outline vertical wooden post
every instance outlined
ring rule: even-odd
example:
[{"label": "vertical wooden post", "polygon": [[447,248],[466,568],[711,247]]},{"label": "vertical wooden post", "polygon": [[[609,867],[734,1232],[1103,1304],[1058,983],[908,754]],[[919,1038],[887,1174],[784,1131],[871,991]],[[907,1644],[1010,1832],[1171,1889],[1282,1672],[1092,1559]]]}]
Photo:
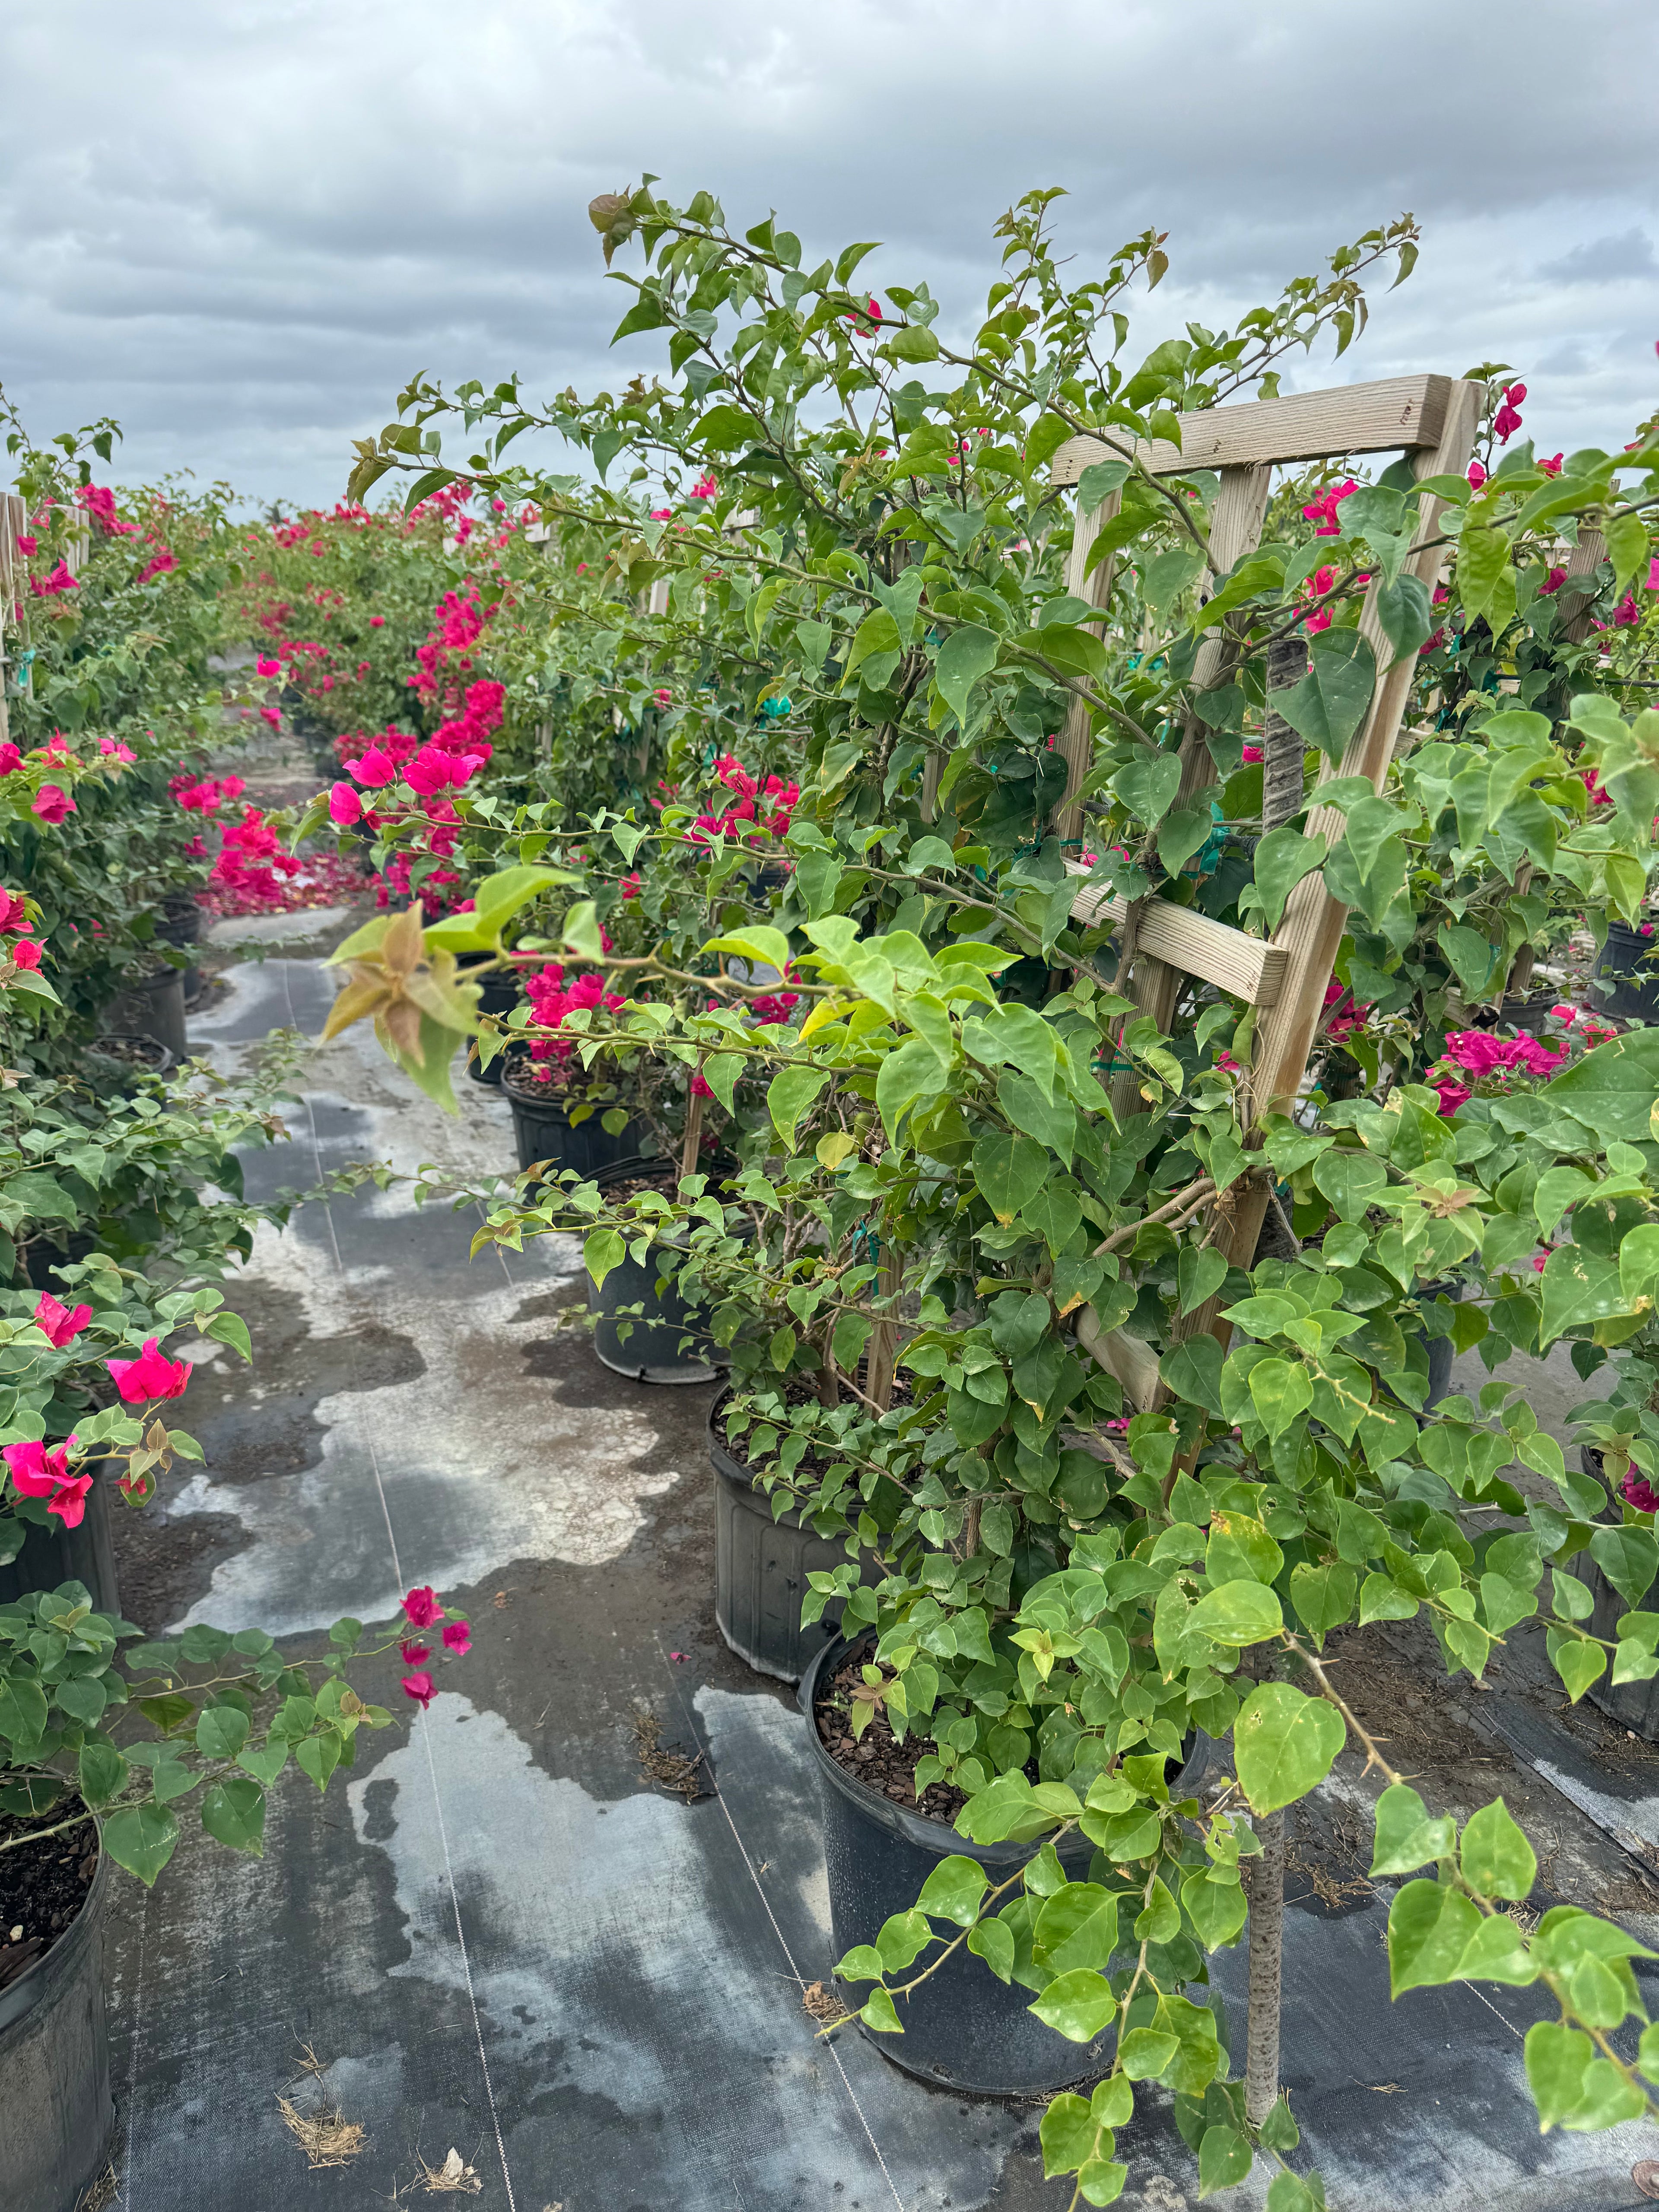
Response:
[{"label": "vertical wooden post", "polygon": [[1308,645],[1299,629],[1274,641],[1267,653],[1266,702],[1262,745],[1264,781],[1261,823],[1264,834],[1289,822],[1301,810],[1304,799],[1305,744],[1299,733],[1293,730],[1274,705],[1276,695],[1302,680],[1308,668]]},{"label": "vertical wooden post", "polygon": [[879,1267],[879,1291],[891,1317],[878,1321],[872,1328],[866,1352],[866,1396],[884,1413],[890,1404],[898,1345],[896,1304],[902,1288],[902,1261],[888,1239],[883,1238]]},{"label": "vertical wooden post", "polygon": [[[1209,566],[1212,574],[1223,574],[1260,542],[1272,471],[1267,464],[1224,468],[1209,526]],[[1137,958],[1127,988],[1121,972],[1116,982],[1119,993],[1134,1000],[1137,1015],[1148,1014],[1167,1032],[1182,981],[1181,970],[1143,955]],[[1188,719],[1181,747],[1182,780],[1173,806],[1182,809],[1214,781],[1213,766],[1205,738],[1205,726],[1194,712]],[[1207,633],[1197,649],[1192,680],[1194,693],[1212,688],[1224,672],[1233,642],[1218,629]],[[1109,1088],[1113,1110],[1120,1120],[1139,1109],[1139,1077],[1130,1069],[1115,1074]],[[1122,942],[1131,946],[1135,910],[1132,908]]]},{"label": "vertical wooden post", "polygon": [[[1096,508],[1077,511],[1066,580],[1066,592],[1103,611],[1109,607],[1115,565],[1115,556],[1108,555],[1086,574],[1089,556],[1103,527],[1121,511],[1121,492],[1112,494]],[[1083,819],[1080,791],[1091,767],[1092,757],[1092,720],[1086,702],[1073,696],[1058,743],[1067,769],[1066,793],[1053,819],[1053,832],[1066,846],[1080,838]],[[1099,635],[1103,624],[1088,625]]]},{"label": "vertical wooden post", "polygon": [[[1328,889],[1318,870],[1294,887],[1273,943],[1289,951],[1289,967],[1279,1000],[1261,1013],[1250,1081],[1252,1121],[1270,1112],[1291,1113],[1301,1089],[1348,911]],[[1416,667],[1416,652],[1394,657],[1377,611],[1380,580],[1372,581],[1360,626],[1381,670],[1367,718],[1348,745],[1340,763],[1322,762],[1320,782],[1362,775],[1380,790],[1387,774]],[[1462,381],[1453,386],[1440,443],[1413,455],[1416,477],[1463,471],[1479,421],[1480,387]],[[1227,1194],[1219,1249],[1236,1265],[1249,1267],[1268,1200],[1268,1184],[1259,1177],[1235,1185]],[[1443,556],[1433,544],[1441,501],[1429,495],[1420,503],[1416,551],[1407,556],[1407,569],[1431,587]],[[1332,850],[1346,833],[1342,810],[1317,804],[1317,790],[1308,818],[1307,836],[1324,838]],[[1218,1294],[1176,1325],[1177,1340],[1208,1330],[1226,1343],[1231,1330],[1218,1320]]]}]

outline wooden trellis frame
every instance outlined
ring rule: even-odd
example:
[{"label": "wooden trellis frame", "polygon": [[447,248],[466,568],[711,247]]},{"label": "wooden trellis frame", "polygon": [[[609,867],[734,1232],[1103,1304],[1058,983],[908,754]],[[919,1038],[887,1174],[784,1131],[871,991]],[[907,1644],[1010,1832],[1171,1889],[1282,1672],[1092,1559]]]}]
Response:
[{"label": "wooden trellis frame", "polygon": [[[1418,477],[1463,472],[1472,451],[1484,392],[1478,384],[1425,374],[1182,416],[1182,445],[1143,446],[1137,455],[1155,475],[1218,467],[1221,483],[1212,510],[1209,559],[1212,573],[1224,573],[1259,544],[1273,465],[1359,453],[1405,450]],[[1167,1032],[1183,978],[1194,975],[1259,1009],[1246,1118],[1292,1110],[1305,1075],[1348,912],[1316,871],[1292,889],[1279,927],[1267,944],[1154,896],[1130,905],[1094,890],[1081,891],[1072,913],[1090,926],[1106,916],[1119,923],[1130,970],[1124,991]],[[1322,760],[1318,783],[1363,775],[1380,791],[1390,765],[1418,654],[1394,656],[1378,616],[1374,580],[1359,623],[1380,670],[1370,711],[1338,763]],[[1103,1335],[1087,1309],[1079,1340],[1115,1375],[1140,1409],[1153,1410],[1169,1396],[1148,1346],[1119,1330]],[[1252,1174],[1218,1197],[1215,1244],[1231,1264],[1250,1266],[1271,1194],[1268,1179]],[[1118,506],[1115,496],[1077,520],[1067,587],[1103,610],[1110,597],[1110,562],[1085,574],[1089,550]],[[1078,794],[1092,750],[1088,708],[1079,702],[1062,736],[1069,786],[1057,824],[1061,837],[1076,837],[1083,822]],[[1202,725],[1194,714],[1183,732],[1179,808],[1214,781]],[[1432,589],[1443,555],[1432,544],[1442,501],[1426,495],[1406,568]],[[1100,440],[1079,436],[1057,451],[1052,471],[1056,484],[1075,484],[1086,468],[1121,451]],[[1200,643],[1192,680],[1196,691],[1215,685],[1228,664],[1230,640],[1213,632]],[[1306,833],[1334,848],[1346,829],[1342,811],[1318,804],[1317,785],[1309,807]],[[1228,1341],[1215,1297],[1176,1322],[1176,1340],[1207,1331]],[[1114,1110],[1133,1109],[1136,1077],[1114,1079]]]}]

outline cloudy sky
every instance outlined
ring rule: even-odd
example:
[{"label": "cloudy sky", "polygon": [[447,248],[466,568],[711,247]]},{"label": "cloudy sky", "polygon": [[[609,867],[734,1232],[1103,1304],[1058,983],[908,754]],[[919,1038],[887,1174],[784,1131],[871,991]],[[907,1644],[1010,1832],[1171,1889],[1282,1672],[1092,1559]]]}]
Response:
[{"label": "cloudy sky", "polygon": [[[1386,10],[1231,0],[58,0],[48,9],[8,9],[0,47],[9,126],[0,137],[0,378],[38,437],[108,412],[125,427],[119,474],[131,480],[187,467],[262,500],[331,501],[345,482],[351,438],[381,424],[413,370],[492,380],[520,369],[537,393],[616,380],[606,340],[626,301],[604,276],[586,202],[653,170],[677,198],[706,185],[747,223],[775,206],[816,258],[854,238],[884,240],[872,282],[927,280],[950,315],[970,313],[994,270],[990,226],[1017,194],[1039,183],[1066,186],[1060,227],[1082,276],[1149,222],[1169,230],[1172,271],[1138,327],[1148,344],[1188,316],[1223,324],[1362,229],[1409,208],[1425,226],[1422,262],[1336,371],[1316,356],[1287,386],[1506,361],[1524,371],[1540,451],[1624,441],[1659,402],[1659,169],[1650,150],[1659,15],[1608,0],[1395,0]],[[635,339],[625,366],[655,360],[651,340]]]}]

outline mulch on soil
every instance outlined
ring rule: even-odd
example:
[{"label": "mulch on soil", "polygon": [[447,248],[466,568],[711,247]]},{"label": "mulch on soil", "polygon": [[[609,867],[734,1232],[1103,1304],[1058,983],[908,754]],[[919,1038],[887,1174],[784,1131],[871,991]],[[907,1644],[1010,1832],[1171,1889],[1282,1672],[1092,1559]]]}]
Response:
[{"label": "mulch on soil", "polygon": [[821,1683],[814,1713],[821,1742],[838,1765],[872,1791],[927,1818],[949,1825],[967,1800],[964,1792],[939,1781],[929,1784],[917,1802],[915,1784],[915,1765],[933,1748],[927,1741],[909,1735],[902,1742],[896,1738],[884,1711],[878,1706],[860,1740],[855,1741],[850,1727],[854,1691],[863,1686],[862,1665],[866,1655],[862,1650],[846,1658],[827,1686]]},{"label": "mulch on soil", "polygon": [[[95,1824],[88,1820],[76,1826],[13,1848],[0,1849],[0,1990],[27,1972],[74,1923],[83,1905],[99,1859]],[[39,1830],[55,1828],[79,1809],[79,1799],[68,1801],[51,1814],[29,1816],[0,1815],[0,1846]]]}]

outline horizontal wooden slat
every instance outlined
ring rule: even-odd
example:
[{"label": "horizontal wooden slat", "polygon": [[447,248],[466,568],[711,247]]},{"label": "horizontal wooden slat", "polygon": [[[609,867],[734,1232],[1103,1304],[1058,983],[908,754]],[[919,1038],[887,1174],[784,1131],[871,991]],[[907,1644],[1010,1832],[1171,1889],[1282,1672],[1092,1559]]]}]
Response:
[{"label": "horizontal wooden slat", "polygon": [[[1138,945],[1148,956],[1206,981],[1260,1008],[1275,1005],[1282,988],[1288,957],[1283,950],[1193,910],[1153,897],[1140,909]],[[1098,888],[1080,891],[1071,909],[1073,918],[1090,927],[1125,921],[1128,902]],[[1085,877],[1090,871],[1078,862],[1065,863],[1069,872]]]},{"label": "horizontal wooden slat", "polygon": [[[1182,446],[1160,441],[1136,447],[1137,453],[1153,474],[1327,458],[1346,454],[1433,447],[1440,441],[1453,383],[1444,375],[1416,375],[1180,415]],[[1088,465],[1124,454],[1127,443],[1082,435],[1063,444],[1053,457],[1052,480],[1057,485],[1075,483]]]},{"label": "horizontal wooden slat", "polygon": [[1109,1333],[1102,1332],[1092,1307],[1085,1305],[1078,1315],[1077,1338],[1080,1346],[1119,1381],[1134,1406],[1142,1410],[1150,1405],[1158,1382],[1158,1357],[1151,1346],[1120,1328]]}]

